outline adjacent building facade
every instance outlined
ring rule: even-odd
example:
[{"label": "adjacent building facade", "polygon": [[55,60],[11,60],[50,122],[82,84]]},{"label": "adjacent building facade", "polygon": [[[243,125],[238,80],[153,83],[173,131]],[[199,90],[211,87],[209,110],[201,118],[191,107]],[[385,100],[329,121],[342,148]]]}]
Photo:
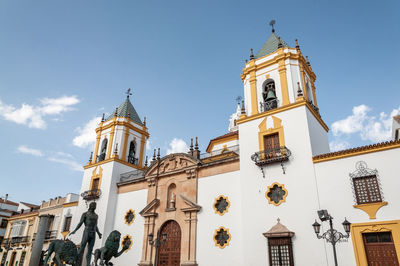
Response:
[{"label": "adjacent building facade", "polygon": [[[399,116],[393,119],[393,141],[336,152],[329,152],[328,127],[321,116],[317,100],[316,75],[298,45],[291,47],[273,32],[257,54],[253,54],[243,68],[244,100],[231,119],[229,132],[210,141],[205,153],[201,155],[196,138],[187,153],[170,154],[161,158],[158,150],[150,160],[145,155],[145,145],[150,135],[145,122],[141,120],[128,97],[108,118],[103,118],[96,131],[97,135],[93,157],[84,167],[80,199],[71,226],[75,227],[90,201],[97,201],[98,227],[105,237],[96,241],[95,249],[105,244],[107,234],[118,229],[122,235],[122,242],[130,241],[130,248],[121,256],[113,260],[115,265],[208,265],[334,265],[332,246],[317,237],[311,225],[317,220],[322,224],[321,234],[328,229],[328,224],[318,219],[317,210],[327,209],[335,227],[344,234],[343,242],[336,245],[339,265],[376,265],[384,260],[387,265],[398,265],[400,250],[400,199],[397,180],[400,166]],[[347,220],[351,222],[348,238],[341,223]],[[83,229],[71,238],[76,243],[80,242]]]}]

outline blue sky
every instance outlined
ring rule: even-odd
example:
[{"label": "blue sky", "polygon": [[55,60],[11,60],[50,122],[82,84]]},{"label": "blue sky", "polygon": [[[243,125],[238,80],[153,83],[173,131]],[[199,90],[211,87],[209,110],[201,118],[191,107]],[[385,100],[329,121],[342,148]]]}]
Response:
[{"label": "blue sky", "polygon": [[82,177],[81,166],[87,162],[92,146],[86,133],[93,121],[104,112],[112,112],[125,98],[124,91],[129,87],[133,89],[132,102],[142,119],[146,115],[151,136],[150,147],[161,147],[163,154],[170,150],[179,149],[193,137],[198,136],[203,152],[210,139],[227,132],[229,116],[236,110],[235,98],[243,93],[240,77],[242,68],[251,48],[258,50],[270,35],[269,20],[276,19],[276,31],[289,45],[294,46],[294,39],[298,38],[303,54],[308,55],[317,77],[317,96],[322,117],[331,129],[330,140],[334,149],[363,145],[388,139],[390,116],[399,112],[400,105],[399,74],[399,54],[396,49],[400,41],[399,13],[400,7],[399,1],[329,1],[273,1],[103,1],[5,0],[0,2],[0,103],[1,151],[0,197],[8,192],[11,200],[38,203],[51,197],[79,191]]}]

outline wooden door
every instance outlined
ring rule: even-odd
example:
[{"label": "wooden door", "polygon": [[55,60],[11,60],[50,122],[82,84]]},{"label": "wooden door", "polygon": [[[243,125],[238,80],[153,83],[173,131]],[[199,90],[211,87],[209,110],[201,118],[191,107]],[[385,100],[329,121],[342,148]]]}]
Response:
[{"label": "wooden door", "polygon": [[166,242],[160,245],[158,253],[158,266],[180,266],[181,240],[181,232],[179,224],[175,221],[171,220],[165,223],[161,228],[159,235],[159,239],[162,239],[162,234],[166,232]]},{"label": "wooden door", "polygon": [[273,157],[274,156],[278,153],[279,153],[280,144],[279,141],[279,135],[277,132],[276,134],[272,134],[264,136],[264,153],[267,158]]},{"label": "wooden door", "polygon": [[368,263],[369,266],[399,266],[399,262],[397,256],[391,232],[380,232],[378,233],[367,233],[363,234],[364,244],[366,254]]},{"label": "wooden door", "polygon": [[99,178],[94,178],[96,179],[93,179],[91,190],[97,190],[99,187]]}]

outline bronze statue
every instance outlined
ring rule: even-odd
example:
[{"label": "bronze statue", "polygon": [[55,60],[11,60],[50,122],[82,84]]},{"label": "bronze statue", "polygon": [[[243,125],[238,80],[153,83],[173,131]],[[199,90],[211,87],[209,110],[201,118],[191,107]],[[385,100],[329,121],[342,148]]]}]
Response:
[{"label": "bronze statue", "polygon": [[94,260],[95,266],[98,266],[98,260],[100,260],[100,264],[101,266],[105,265],[107,266],[114,265],[109,261],[114,257],[119,257],[124,251],[128,249],[131,244],[130,240],[126,241],[122,243],[123,245],[122,249],[118,252],[118,250],[120,243],[121,235],[119,231],[115,230],[110,233],[110,234],[107,239],[104,247],[95,250],[94,255]]},{"label": "bronze statue", "polygon": [[54,265],[60,266],[65,265],[63,262],[67,263],[65,264],[76,265],[78,258],[78,254],[76,245],[71,241],[69,240],[55,240],[50,243],[49,248],[46,252],[47,252],[46,258],[44,260],[44,265],[48,265],[48,261],[52,254],[55,253],[55,255],[52,261],[56,264]]},{"label": "bronze statue", "polygon": [[80,247],[78,253],[80,259],[81,261],[86,245],[88,245],[87,260],[86,265],[91,265],[91,257],[93,248],[96,238],[96,231],[101,240],[102,235],[99,231],[97,226],[98,216],[95,212],[96,206],[96,202],[90,202],[88,211],[82,214],[80,221],[77,226],[75,230],[70,233],[70,235],[74,234],[81,227],[83,223],[85,226]]}]

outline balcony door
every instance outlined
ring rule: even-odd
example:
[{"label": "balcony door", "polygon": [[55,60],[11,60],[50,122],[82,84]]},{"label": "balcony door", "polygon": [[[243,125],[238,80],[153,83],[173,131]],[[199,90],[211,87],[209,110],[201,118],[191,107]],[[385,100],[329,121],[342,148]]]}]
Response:
[{"label": "balcony door", "polygon": [[381,232],[377,233],[364,233],[363,235],[364,245],[368,263],[369,266],[373,266],[377,265],[384,266],[399,266],[399,264],[391,232]]},{"label": "balcony door", "polygon": [[170,220],[163,224],[159,233],[159,239],[161,239],[162,234],[166,232],[166,242],[160,245],[159,249],[158,258],[157,258],[159,266],[180,266],[181,246],[181,230],[179,225],[175,220]]},{"label": "balcony door", "polygon": [[265,159],[271,158],[276,156],[280,151],[279,134],[277,133],[273,134],[265,135],[264,138],[264,154],[266,158]]}]

